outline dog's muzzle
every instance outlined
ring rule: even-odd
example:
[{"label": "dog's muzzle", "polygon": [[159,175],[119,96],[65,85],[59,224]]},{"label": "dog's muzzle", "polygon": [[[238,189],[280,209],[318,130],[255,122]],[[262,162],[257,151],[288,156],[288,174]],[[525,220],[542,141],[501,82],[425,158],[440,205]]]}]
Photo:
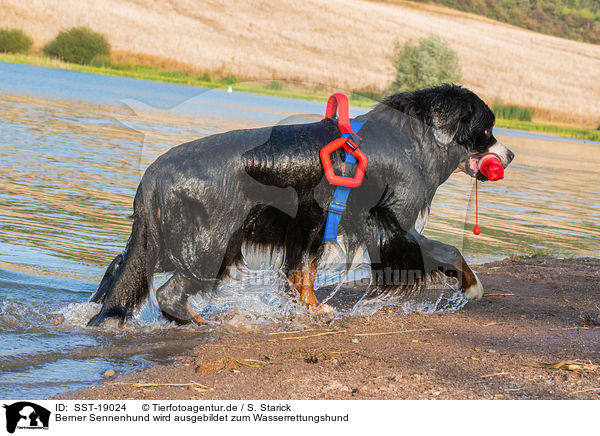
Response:
[{"label": "dog's muzzle", "polygon": [[514,153],[503,144],[501,142],[497,141],[493,146],[489,148],[487,152],[496,155],[499,159],[504,169],[511,163],[514,158]]},{"label": "dog's muzzle", "polygon": [[483,153],[471,154],[469,155],[463,165],[463,171],[472,177],[475,177],[482,181],[486,181],[489,179],[480,172],[480,160],[482,157],[490,154],[496,156],[505,170],[514,158],[514,153],[503,144],[498,141],[496,143]]}]

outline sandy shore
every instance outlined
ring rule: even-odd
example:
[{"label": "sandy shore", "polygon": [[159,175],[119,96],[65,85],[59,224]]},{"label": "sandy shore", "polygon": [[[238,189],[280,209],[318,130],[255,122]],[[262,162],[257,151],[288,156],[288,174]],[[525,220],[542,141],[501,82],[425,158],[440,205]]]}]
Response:
[{"label": "sandy shore", "polygon": [[201,345],[181,355],[174,356],[172,364],[155,366],[117,378],[109,378],[99,386],[58,395],[55,399],[600,399],[600,259],[570,259],[535,258],[506,260],[476,267],[487,292],[480,302],[470,303],[456,313],[402,315],[390,307],[370,317],[344,318],[312,330],[279,334],[228,336],[214,343]]}]

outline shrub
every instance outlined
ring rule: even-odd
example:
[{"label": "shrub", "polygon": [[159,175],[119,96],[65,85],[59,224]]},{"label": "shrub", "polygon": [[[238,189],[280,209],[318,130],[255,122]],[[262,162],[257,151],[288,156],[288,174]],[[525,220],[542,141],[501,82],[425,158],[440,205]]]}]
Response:
[{"label": "shrub", "polygon": [[17,29],[0,29],[0,52],[7,53],[25,53],[32,47],[32,39],[21,30]]},{"label": "shrub", "polygon": [[233,75],[228,75],[220,79],[220,82],[224,84],[229,84],[229,85],[237,83],[238,81],[237,77]]},{"label": "shrub", "polygon": [[445,83],[456,83],[462,81],[462,73],[457,53],[453,50],[439,37],[434,35],[421,39],[416,43],[410,40],[402,45],[396,42],[393,59],[393,64],[397,72],[395,80],[388,89],[388,93],[392,93],[408,91],[435,86]]},{"label": "shrub", "polygon": [[110,56],[110,45],[105,37],[101,34],[93,31],[84,27],[75,27],[64,31],[60,32],[55,39],[50,42],[42,49],[47,55],[60,58],[68,62],[83,64],[90,64],[95,57],[101,55]]},{"label": "shrub", "polygon": [[280,90],[283,88],[283,84],[278,80],[272,80],[267,84],[267,88],[271,90]]},{"label": "shrub", "polygon": [[89,64],[92,66],[96,67],[105,68],[109,68],[113,67],[113,65],[110,56],[104,55],[97,55],[99,56],[95,56]]},{"label": "shrub", "polygon": [[533,109],[529,108],[522,107],[514,105],[509,105],[498,103],[493,104],[493,110],[497,118],[516,120],[523,121],[531,121],[534,111]]},{"label": "shrub", "polygon": [[212,79],[209,73],[205,72],[204,72],[197,77],[197,80],[204,82],[211,82],[212,80]]}]

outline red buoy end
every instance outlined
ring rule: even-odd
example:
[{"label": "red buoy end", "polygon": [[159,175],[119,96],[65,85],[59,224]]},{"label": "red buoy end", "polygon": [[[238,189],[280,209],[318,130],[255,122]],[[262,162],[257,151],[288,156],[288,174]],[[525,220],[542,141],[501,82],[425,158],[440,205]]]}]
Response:
[{"label": "red buoy end", "polygon": [[481,158],[479,165],[480,172],[485,176],[491,181],[496,181],[504,178],[504,169],[499,159],[495,155],[489,154]]}]

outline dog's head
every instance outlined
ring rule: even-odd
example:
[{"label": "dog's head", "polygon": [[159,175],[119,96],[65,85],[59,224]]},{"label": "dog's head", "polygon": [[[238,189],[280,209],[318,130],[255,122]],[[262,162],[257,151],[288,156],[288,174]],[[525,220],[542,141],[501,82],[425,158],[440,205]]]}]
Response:
[{"label": "dog's head", "polygon": [[442,144],[454,143],[464,148],[466,154],[456,169],[485,182],[488,178],[479,171],[478,165],[479,159],[486,154],[495,154],[505,169],[514,158],[514,153],[494,137],[493,132],[495,117],[490,108],[475,94],[467,89],[458,86],[444,85],[439,87],[424,90],[430,97],[431,117],[430,121],[436,140]]},{"label": "dog's head", "polygon": [[456,169],[484,181],[488,179],[479,171],[478,164],[479,160],[483,155],[491,153],[496,155],[505,169],[514,158],[514,154],[494,137],[493,132],[495,117],[492,111],[476,94],[465,88],[452,85],[443,85],[437,87],[419,90],[411,93],[401,93],[389,97],[383,102],[387,106],[396,109],[423,123],[432,130],[436,142],[446,148],[450,147],[452,153],[459,161]]}]

